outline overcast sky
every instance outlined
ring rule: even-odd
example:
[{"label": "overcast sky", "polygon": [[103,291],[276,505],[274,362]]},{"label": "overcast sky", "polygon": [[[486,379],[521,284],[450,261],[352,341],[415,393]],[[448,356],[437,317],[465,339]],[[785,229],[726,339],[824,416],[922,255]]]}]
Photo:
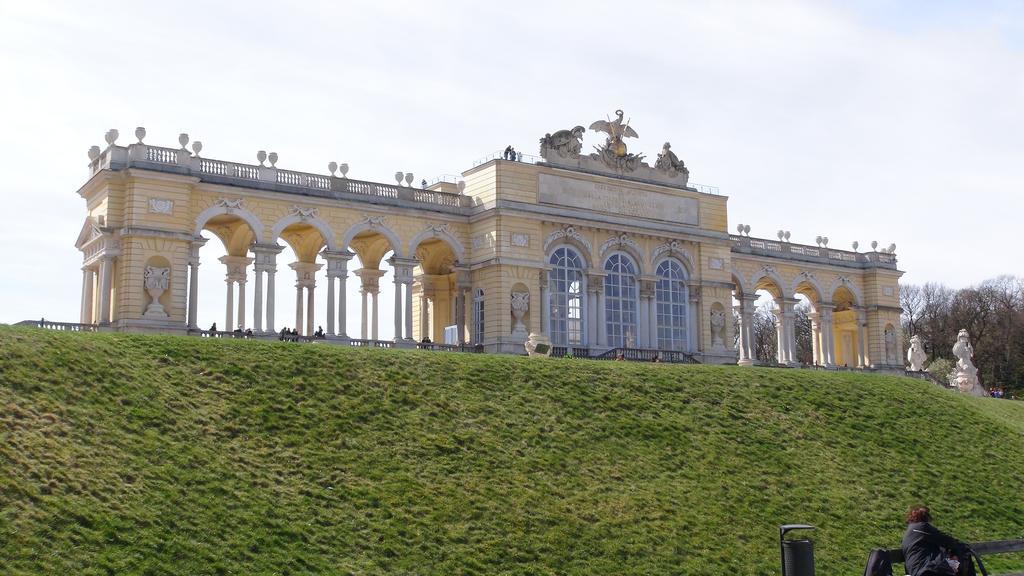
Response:
[{"label": "overcast sky", "polygon": [[[174,146],[180,131],[202,141],[206,157],[254,163],[257,149],[279,152],[279,167],[325,173],[328,161],[349,162],[351,178],[390,182],[395,171],[412,171],[418,179],[467,170],[475,159],[510,145],[533,154],[543,133],[588,123],[623,108],[640,136],[630,149],[654,157],[666,140],[690,168],[692,181],[717,186],[729,197],[730,227],[749,223],[753,236],[773,237],[778,228],[792,231],[792,241],[813,244],[816,235],[828,235],[834,248],[894,242],[906,283],[941,282],[960,288],[1000,274],[1024,275],[1020,236],[1024,200],[1024,4],[1017,2],[564,2],[127,2],[0,1],[0,151],[4,172],[0,187],[5,213],[0,235],[5,265],[0,283],[0,323],[42,317],[78,321],[82,258],[73,245],[84,216],[84,201],[74,193],[88,179],[86,150],[114,126],[128,144],[135,126],[146,126],[150,144]],[[201,319],[222,317],[224,271],[203,267],[217,295],[203,300]],[[381,297],[382,327],[390,327],[391,300]],[[601,139],[591,132],[583,142],[587,150]]]}]

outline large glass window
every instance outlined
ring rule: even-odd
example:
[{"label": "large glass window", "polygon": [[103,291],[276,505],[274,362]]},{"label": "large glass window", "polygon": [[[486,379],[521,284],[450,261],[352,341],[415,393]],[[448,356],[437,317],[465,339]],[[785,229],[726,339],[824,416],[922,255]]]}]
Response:
[{"label": "large glass window", "polygon": [[687,316],[688,300],[686,284],[686,274],[684,268],[676,260],[665,260],[657,266],[656,304],[658,343],[658,348],[664,350],[688,351],[687,332]]},{"label": "large glass window", "polygon": [[631,259],[623,254],[613,254],[605,262],[604,269],[607,273],[604,280],[606,327],[609,347],[636,347],[637,329],[637,315],[638,303],[636,269]]},{"label": "large glass window", "polygon": [[473,344],[479,344],[483,343],[484,333],[484,291],[478,288],[474,293],[473,306]]},{"label": "large glass window", "polygon": [[581,257],[573,250],[567,247],[562,247],[554,251],[549,259],[552,268],[549,272],[548,281],[550,296],[550,335],[553,345],[583,345],[582,297],[583,299],[583,265]]}]

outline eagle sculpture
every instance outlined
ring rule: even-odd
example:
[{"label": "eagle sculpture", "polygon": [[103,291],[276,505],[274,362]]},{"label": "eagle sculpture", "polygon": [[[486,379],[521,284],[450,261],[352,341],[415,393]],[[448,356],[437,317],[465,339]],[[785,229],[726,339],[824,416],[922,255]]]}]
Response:
[{"label": "eagle sculpture", "polygon": [[592,123],[589,128],[595,131],[608,133],[608,138],[606,144],[607,149],[613,153],[616,157],[624,157],[627,153],[626,147],[621,139],[631,137],[638,138],[637,132],[629,126],[629,121],[623,123],[624,111],[620,109],[615,111],[616,119],[607,121],[605,120],[599,120]]}]

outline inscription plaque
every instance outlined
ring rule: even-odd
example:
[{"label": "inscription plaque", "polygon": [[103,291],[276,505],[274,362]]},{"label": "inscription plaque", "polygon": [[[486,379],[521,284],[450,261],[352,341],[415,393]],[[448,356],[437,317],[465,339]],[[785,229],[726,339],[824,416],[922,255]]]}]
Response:
[{"label": "inscription plaque", "polygon": [[670,194],[621,186],[544,174],[539,174],[539,201],[546,204],[566,206],[596,211],[691,225],[699,225],[699,201],[694,198],[682,197]]}]

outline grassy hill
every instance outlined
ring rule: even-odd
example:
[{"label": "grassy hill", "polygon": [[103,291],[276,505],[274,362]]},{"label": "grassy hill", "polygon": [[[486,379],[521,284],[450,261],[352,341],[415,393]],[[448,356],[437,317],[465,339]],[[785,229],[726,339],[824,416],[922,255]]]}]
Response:
[{"label": "grassy hill", "polygon": [[1024,535],[1024,403],[962,397],[912,379],[790,370],[624,363],[360,349],[315,345],[96,334],[66,334],[0,326],[0,565],[4,574],[771,574],[778,573],[777,524],[799,522],[815,524],[818,574],[860,574],[869,548],[898,545],[906,506],[923,501],[933,507],[938,525],[971,540]]}]

